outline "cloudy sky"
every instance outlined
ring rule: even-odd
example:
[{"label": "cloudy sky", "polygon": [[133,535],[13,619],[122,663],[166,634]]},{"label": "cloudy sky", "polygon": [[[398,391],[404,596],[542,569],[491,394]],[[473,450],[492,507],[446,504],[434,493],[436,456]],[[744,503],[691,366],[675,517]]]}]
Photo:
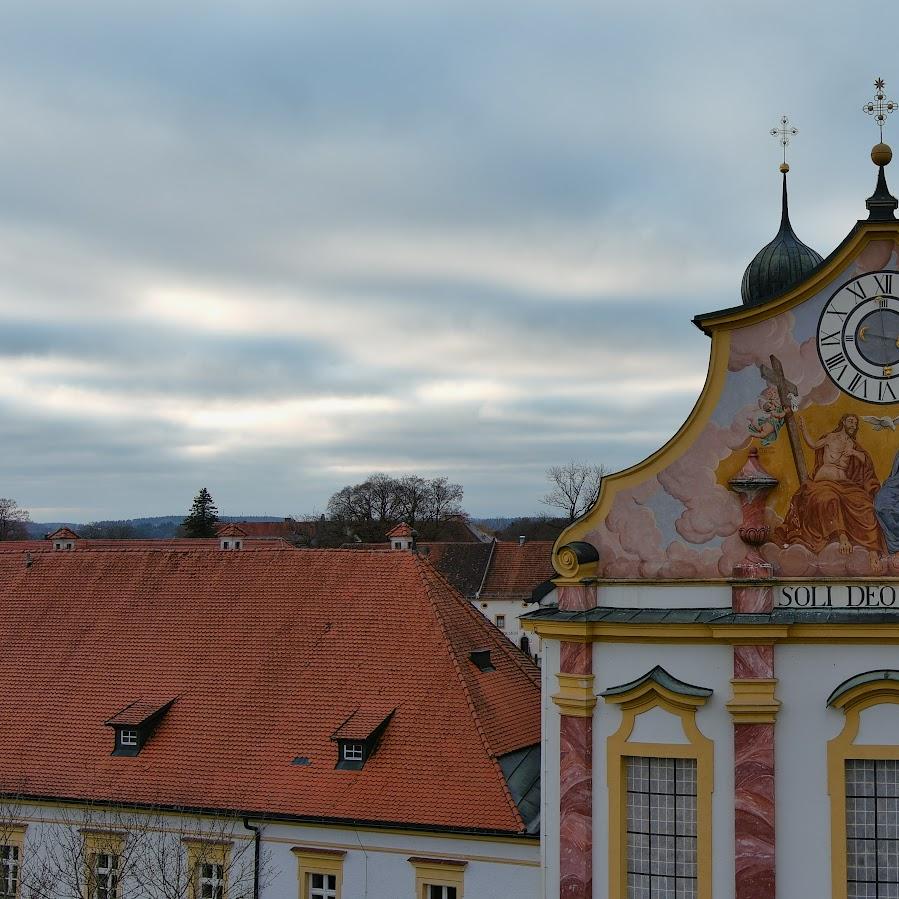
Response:
[{"label": "cloudy sky", "polygon": [[895,46],[899,17],[889,4],[777,3],[443,0],[244,0],[140,3],[13,0],[0,5],[0,496],[13,496],[40,521],[181,513],[200,486],[208,485],[224,514],[302,514],[323,509],[331,492],[376,470],[450,476],[466,487],[466,506],[475,515],[540,512],[546,466],[576,457],[620,468],[641,459],[671,436],[691,408],[703,381],[709,343],[689,322],[693,314],[736,304],[743,267],[777,229],[779,148],[767,132],[786,111],[801,130],[790,153],[792,220],[800,237],[826,255],[862,214],[875,177],[868,155],[877,133],[860,110],[878,73],[899,93]]}]

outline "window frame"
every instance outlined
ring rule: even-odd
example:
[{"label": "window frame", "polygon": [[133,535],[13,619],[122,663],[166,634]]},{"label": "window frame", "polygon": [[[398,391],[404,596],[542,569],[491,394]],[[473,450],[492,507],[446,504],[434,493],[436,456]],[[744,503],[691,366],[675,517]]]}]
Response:
[{"label": "window frame", "polygon": [[18,897],[21,893],[21,874],[23,863],[26,825],[13,823],[4,825],[0,834],[0,845],[16,850],[15,879],[15,890],[12,897]]},{"label": "window frame", "polygon": [[503,613],[499,613],[495,615],[494,620],[496,627],[502,630],[505,628],[506,620],[506,615]]},{"label": "window frame", "polygon": [[96,899],[98,886],[96,877],[97,871],[96,863],[98,856],[107,855],[116,858],[115,875],[115,891],[114,896],[118,899],[121,892],[120,886],[122,878],[122,865],[123,851],[125,847],[125,836],[122,832],[114,830],[90,829],[82,829],[84,861],[84,893],[87,899]]},{"label": "window frame", "polygon": [[831,886],[833,899],[848,899],[848,858],[846,815],[846,784],[845,769],[847,760],[899,761],[899,745],[869,744],[855,745],[861,722],[861,712],[876,705],[888,704],[899,705],[899,684],[895,680],[885,679],[862,683],[850,689],[828,704],[844,712],[845,719],[842,731],[827,744],[828,789],[830,797],[831,817]]},{"label": "window frame", "polygon": [[343,741],[341,756],[343,761],[348,762],[357,762],[361,763],[365,761],[365,745],[364,741]]},{"label": "window frame", "polygon": [[415,899],[428,899],[428,888],[432,886],[447,887],[454,887],[456,891],[456,899],[463,899],[464,891],[464,873],[468,862],[461,859],[431,858],[423,857],[411,857],[407,860],[412,865],[415,875]]},{"label": "window frame", "polygon": [[[706,702],[707,697],[676,693],[650,679],[626,692],[604,697],[606,703],[621,705],[621,721],[618,730],[607,738],[607,757],[609,844],[609,899],[627,899],[627,796],[626,761],[628,757],[667,759],[693,759],[696,764],[696,899],[712,899],[712,797],[714,785],[714,742],[699,731],[695,718],[697,710]],[[686,743],[653,743],[635,742],[630,739],[638,716],[657,707],[679,718]]]},{"label": "window frame", "polygon": [[229,891],[229,878],[232,842],[228,841],[205,840],[201,838],[190,837],[182,840],[187,849],[188,870],[190,878],[190,888],[189,892],[191,899],[201,899],[201,866],[206,863],[222,867],[222,899],[227,899]]},{"label": "window frame", "polygon": [[311,899],[311,888],[309,875],[315,874],[330,875],[334,876],[336,881],[336,899],[341,899],[342,893],[343,866],[346,851],[316,847],[292,847],[292,851],[297,858],[298,866],[297,873],[300,899]]}]

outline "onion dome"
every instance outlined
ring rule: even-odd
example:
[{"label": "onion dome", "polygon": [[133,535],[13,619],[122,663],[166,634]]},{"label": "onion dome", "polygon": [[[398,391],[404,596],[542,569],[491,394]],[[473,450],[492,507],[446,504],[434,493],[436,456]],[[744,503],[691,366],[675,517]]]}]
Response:
[{"label": "onion dome", "polygon": [[779,230],[773,240],[758,252],[745,271],[741,287],[742,301],[745,306],[756,306],[785,292],[788,288],[801,281],[822,261],[822,256],[799,240],[792,228],[789,218],[786,177],[789,166],[784,164],[780,167],[783,174],[782,203],[782,217]]}]

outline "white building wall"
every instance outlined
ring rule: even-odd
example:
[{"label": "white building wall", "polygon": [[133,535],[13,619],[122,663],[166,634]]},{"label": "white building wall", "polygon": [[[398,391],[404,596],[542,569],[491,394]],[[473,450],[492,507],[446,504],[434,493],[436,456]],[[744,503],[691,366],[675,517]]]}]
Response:
[{"label": "white building wall", "polygon": [[[661,665],[673,676],[691,684],[711,688],[714,692],[705,705],[697,711],[696,722],[701,732],[714,742],[713,845],[713,896],[725,898],[733,895],[734,884],[733,757],[733,735],[731,717],[724,705],[731,697],[732,651],[730,645],[676,645],[602,642],[595,644],[593,658],[596,692],[637,679],[657,665]],[[608,877],[609,807],[605,748],[607,738],[618,729],[621,719],[621,709],[604,703],[600,697],[594,716],[594,811],[593,896],[597,899],[608,899]],[[641,738],[660,742],[673,742],[668,716],[640,716]],[[554,780],[550,773],[544,781],[544,792],[553,789],[558,806],[558,760]],[[558,846],[554,856],[558,866]]]},{"label": "white building wall", "polygon": [[536,609],[535,604],[519,600],[479,599],[475,599],[471,602],[490,622],[498,626],[497,616],[502,615],[505,621],[500,628],[508,639],[520,648],[522,635],[527,634],[531,648],[532,655],[537,649],[538,639],[535,635],[525,631],[520,621],[521,616]]},{"label": "white building wall", "polygon": [[[782,704],[776,725],[775,748],[776,802],[776,863],[778,896],[827,896],[831,895],[830,856],[830,805],[827,793],[826,743],[842,730],[844,713],[826,707],[827,698],[835,687],[853,675],[881,668],[899,668],[899,652],[894,646],[818,645],[778,645],[775,650],[775,673],[778,679],[777,695]],[[899,727],[884,734],[882,716],[875,715],[864,721],[868,734],[862,736],[870,743],[876,736],[888,744],[899,744]]]},{"label": "white building wall", "polygon": [[[415,899],[415,870],[408,860],[411,856],[464,861],[464,894],[467,899],[539,899],[541,887],[539,842],[533,839],[497,838],[405,832],[391,830],[340,828],[251,820],[251,824],[263,827],[261,845],[264,880],[259,899],[298,899],[298,861],[291,848],[344,850],[342,899]],[[48,834],[57,834],[60,821],[77,837],[79,824],[122,830],[122,821],[104,817],[99,809],[90,810],[88,820],[80,819],[78,809],[51,806],[11,811],[8,805],[3,812],[11,820],[26,824],[25,857],[46,845]],[[227,835],[247,872],[252,870],[252,834],[244,830],[241,821],[230,822]],[[155,816],[154,825],[166,818],[172,830],[179,829],[174,816]],[[221,839],[225,831],[211,824],[211,835]],[[137,813],[128,812],[129,821],[135,821]],[[127,876],[123,888],[127,890]]]}]

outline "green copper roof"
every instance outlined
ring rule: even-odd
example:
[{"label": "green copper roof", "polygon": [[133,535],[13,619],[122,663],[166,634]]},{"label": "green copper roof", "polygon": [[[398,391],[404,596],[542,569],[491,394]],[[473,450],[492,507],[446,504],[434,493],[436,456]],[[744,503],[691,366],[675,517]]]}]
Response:
[{"label": "green copper roof", "polygon": [[840,684],[831,694],[828,698],[827,702],[827,706],[831,706],[835,704],[837,700],[855,687],[865,684],[888,680],[893,681],[899,681],[899,671],[890,669],[882,669],[867,672],[853,676]]},{"label": "green copper roof", "polygon": [[600,695],[604,697],[609,697],[624,694],[644,684],[649,681],[653,682],[675,694],[706,698],[712,695],[712,689],[699,687],[682,681],[676,678],[660,666],[656,666],[641,677],[631,682],[606,689]]},{"label": "green copper roof", "polygon": [[747,306],[759,305],[783,293],[789,288],[805,279],[810,272],[822,262],[822,256],[800,241],[793,230],[789,220],[786,179],[784,173],[782,195],[782,217],[780,227],[774,239],[759,251],[744,273],[741,289],[743,304]]}]

